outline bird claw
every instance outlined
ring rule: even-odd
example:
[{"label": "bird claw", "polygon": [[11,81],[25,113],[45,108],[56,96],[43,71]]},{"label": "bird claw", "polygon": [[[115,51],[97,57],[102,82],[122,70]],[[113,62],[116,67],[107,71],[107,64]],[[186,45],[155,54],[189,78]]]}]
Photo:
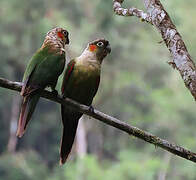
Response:
[{"label": "bird claw", "polygon": [[89,107],[89,111],[92,113],[94,113],[94,108],[91,104]]},{"label": "bird claw", "polygon": [[53,88],[52,93],[56,96],[58,96],[58,91],[54,89]]},{"label": "bird claw", "polygon": [[67,51],[63,48],[61,48],[62,53],[63,52],[65,52]]}]

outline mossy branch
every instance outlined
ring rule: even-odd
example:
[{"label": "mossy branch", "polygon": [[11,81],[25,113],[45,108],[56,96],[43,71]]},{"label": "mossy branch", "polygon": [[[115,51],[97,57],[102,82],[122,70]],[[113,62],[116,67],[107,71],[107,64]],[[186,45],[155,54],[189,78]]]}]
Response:
[{"label": "mossy branch", "polygon": [[[115,118],[101,112],[95,109],[92,113],[90,109],[89,111],[89,107],[78,103],[68,98],[64,99],[59,96],[56,96],[52,93],[48,91],[44,90],[41,96],[49,100],[56,102],[60,104],[66,105],[71,107],[77,111],[81,112],[90,116],[104,123],[114,127],[129,134],[130,135],[134,136],[147,142],[153,144],[157,147],[159,147],[168,151],[176,155],[186,159],[193,162],[196,162],[196,153],[194,153],[182,147],[176,145],[160,138],[140,129],[136,127],[127,124]],[[13,82],[2,78],[0,78],[0,87],[20,92],[22,84],[22,83],[17,82]]]}]

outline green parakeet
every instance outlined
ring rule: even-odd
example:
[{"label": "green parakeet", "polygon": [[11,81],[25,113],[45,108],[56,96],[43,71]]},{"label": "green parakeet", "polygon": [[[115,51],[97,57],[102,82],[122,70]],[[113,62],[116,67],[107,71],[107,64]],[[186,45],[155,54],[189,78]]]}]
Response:
[{"label": "green parakeet", "polygon": [[[88,44],[87,47],[80,56],[70,61],[66,69],[65,74],[63,79],[62,90],[62,94],[64,98],[68,97],[80,103],[90,106],[96,93],[97,92],[100,80],[101,66],[103,60],[111,50],[110,45],[108,40],[102,39],[98,39]],[[61,111],[63,127],[63,135],[61,140],[60,157],[60,164],[64,164],[71,150],[75,137],[79,119],[82,115],[82,113],[77,112],[67,106],[61,105]]]},{"label": "green parakeet", "polygon": [[59,28],[55,28],[48,32],[42,45],[40,49],[34,54],[26,68],[23,78],[23,84],[21,92],[21,96],[23,96],[22,101],[19,120],[18,123],[17,136],[22,137],[25,131],[27,125],[35,109],[37,103],[40,97],[42,91],[49,85],[55,93],[59,93],[55,89],[56,84],[59,76],[63,71],[65,63],[65,45],[69,43],[68,33],[65,29]]}]

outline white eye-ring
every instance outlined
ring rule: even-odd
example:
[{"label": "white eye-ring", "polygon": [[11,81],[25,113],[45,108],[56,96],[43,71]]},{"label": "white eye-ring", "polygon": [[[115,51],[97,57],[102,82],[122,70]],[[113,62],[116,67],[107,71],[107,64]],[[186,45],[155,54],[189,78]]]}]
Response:
[{"label": "white eye-ring", "polygon": [[64,30],[63,33],[65,37],[68,36],[68,32]]},{"label": "white eye-ring", "polygon": [[98,42],[97,45],[99,47],[103,47],[104,43],[102,42]]}]

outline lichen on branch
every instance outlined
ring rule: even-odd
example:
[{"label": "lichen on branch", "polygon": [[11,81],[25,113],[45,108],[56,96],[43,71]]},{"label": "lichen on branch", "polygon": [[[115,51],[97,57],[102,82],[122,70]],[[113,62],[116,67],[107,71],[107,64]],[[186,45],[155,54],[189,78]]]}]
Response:
[{"label": "lichen on branch", "polygon": [[[146,13],[140,10],[135,8],[131,8],[127,9],[121,7],[124,0],[114,0],[113,3],[113,7],[114,11],[117,15],[126,16],[134,16],[145,19],[144,20],[144,21],[149,22],[157,28],[157,29],[160,33],[163,39],[163,40],[168,48],[172,57],[172,61],[168,63],[170,64],[178,70],[183,80],[185,85],[189,90],[196,101],[196,68],[195,64],[192,59],[181,36],[177,30],[176,26],[173,23],[171,19],[161,3],[160,0],[142,0],[144,1],[144,5],[146,9]],[[134,13],[129,13],[130,9],[134,9]]]},{"label": "lichen on branch", "polygon": [[151,23],[151,19],[149,15],[148,14],[143,12],[143,11],[133,7],[129,8],[128,9],[124,8],[121,7],[121,2],[122,4],[123,0],[114,0],[113,8],[116,14],[117,14],[121,16],[135,16],[139,18],[143,21],[145,21],[149,23]]}]

